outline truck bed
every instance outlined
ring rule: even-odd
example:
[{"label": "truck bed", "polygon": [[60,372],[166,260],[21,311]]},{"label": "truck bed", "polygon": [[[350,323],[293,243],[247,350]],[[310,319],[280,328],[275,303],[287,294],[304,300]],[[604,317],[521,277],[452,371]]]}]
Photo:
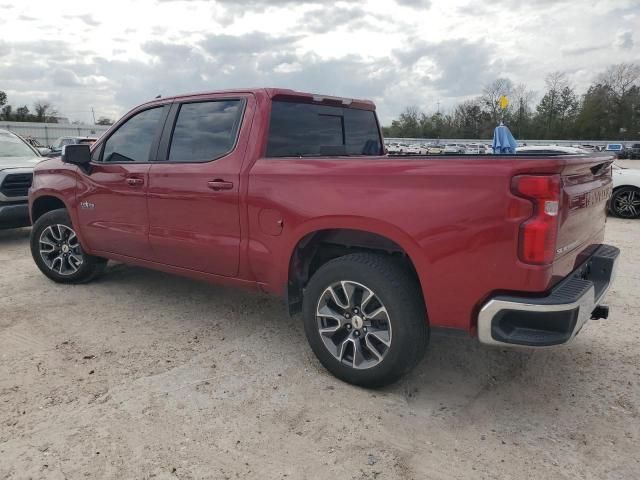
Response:
[{"label": "truck bed", "polygon": [[[610,188],[610,177],[604,174],[612,158],[599,156],[480,155],[479,156],[421,156],[258,159],[251,170],[248,192],[250,231],[254,243],[250,249],[250,259],[257,277],[264,279],[269,291],[287,283],[286,279],[272,268],[274,255],[283,263],[297,241],[309,232],[324,228],[340,228],[380,232],[402,247],[411,258],[422,284],[432,326],[472,329],[477,308],[482,301],[494,292],[515,291],[542,294],[573,269],[580,256],[603,239],[606,197],[581,207],[569,208],[570,203],[594,190]],[[563,251],[551,265],[528,265],[518,260],[518,236],[521,223],[531,215],[530,203],[514,195],[511,190],[512,177],[524,174],[562,175],[568,186],[562,202],[559,237],[565,243],[577,242],[569,249]],[[260,211],[267,206],[280,212],[291,233],[291,243],[263,233],[259,226]],[[599,167],[600,176],[596,178],[590,170]]]}]

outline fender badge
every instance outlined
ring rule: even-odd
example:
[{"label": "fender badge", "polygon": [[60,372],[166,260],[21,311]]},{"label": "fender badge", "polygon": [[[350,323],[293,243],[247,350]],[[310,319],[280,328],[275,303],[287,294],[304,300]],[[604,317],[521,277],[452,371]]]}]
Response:
[{"label": "fender badge", "polygon": [[84,201],[80,203],[80,208],[85,209],[91,209],[95,208],[95,205],[96,204],[85,201]]}]

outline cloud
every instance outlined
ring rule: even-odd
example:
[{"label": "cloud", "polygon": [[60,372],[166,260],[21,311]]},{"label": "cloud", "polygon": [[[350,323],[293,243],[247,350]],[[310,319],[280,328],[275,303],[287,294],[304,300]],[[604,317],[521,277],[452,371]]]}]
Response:
[{"label": "cloud", "polygon": [[175,44],[158,41],[149,41],[142,44],[141,47],[142,51],[167,63],[172,63],[174,64],[182,62],[191,56],[194,52],[194,47],[182,44]]},{"label": "cloud", "polygon": [[53,85],[57,86],[74,87],[80,85],[80,82],[77,75],[72,70],[64,68],[57,68],[50,73]]},{"label": "cloud", "polygon": [[633,48],[634,44],[633,36],[633,32],[629,30],[621,32],[619,32],[616,37],[616,39],[614,43],[616,47],[622,50],[630,50]]},{"label": "cloud", "polygon": [[414,8],[429,9],[431,5],[431,0],[396,0],[399,5],[404,6],[410,7]]},{"label": "cloud", "polygon": [[7,55],[11,52],[11,45],[4,41],[0,40],[0,58]]},{"label": "cloud", "polygon": [[571,48],[562,49],[561,52],[565,55],[576,56],[580,56],[585,54],[590,53],[596,52],[607,48],[607,45],[594,45],[596,46],[591,46]]},{"label": "cloud", "polygon": [[64,18],[69,19],[78,19],[90,26],[95,27],[99,26],[102,23],[95,19],[94,19],[92,15],[90,14],[82,14],[80,15],[65,15]]},{"label": "cloud", "polygon": [[260,53],[289,47],[298,40],[300,36],[285,35],[278,37],[259,32],[253,32],[242,35],[213,34],[206,37],[200,44],[200,45],[206,52],[215,57],[225,56],[226,57],[239,54],[243,55]]},{"label": "cloud", "polygon": [[[490,79],[500,76],[503,66],[501,61],[494,58],[495,48],[483,40],[474,42],[464,39],[452,39],[438,43],[415,40],[411,41],[413,48],[393,50],[393,53],[400,65],[412,71],[415,76],[421,76],[422,81],[432,86],[442,93],[448,96],[464,96],[476,93],[481,89],[481,85]],[[414,71],[419,64],[426,64],[421,73]]]},{"label": "cloud", "polygon": [[302,25],[314,33],[326,33],[334,30],[342,26],[348,26],[354,29],[363,26],[369,26],[365,19],[369,14],[366,10],[361,7],[347,7],[319,8],[308,11],[302,17]]}]

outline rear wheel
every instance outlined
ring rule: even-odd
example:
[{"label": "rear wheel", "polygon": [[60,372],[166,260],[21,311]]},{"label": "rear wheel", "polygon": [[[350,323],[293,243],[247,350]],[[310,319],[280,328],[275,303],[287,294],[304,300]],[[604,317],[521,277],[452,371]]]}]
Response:
[{"label": "rear wheel", "polygon": [[108,260],[86,254],[82,249],[68,213],[64,208],[45,213],[33,225],[30,242],[32,256],[36,264],[44,275],[57,282],[64,283],[81,283],[90,281],[102,272]]},{"label": "rear wheel", "polygon": [[397,261],[383,255],[359,253],[340,257],[325,264],[313,276],[304,292],[303,311],[306,335],[314,352],[322,364],[333,374],[346,382],[367,387],[378,387],[394,382],[416,365],[424,354],[428,340],[429,332],[425,308],[419,286],[409,271]]},{"label": "rear wheel", "polygon": [[615,190],[610,201],[610,205],[609,208],[612,214],[621,218],[640,218],[640,189],[629,186]]}]

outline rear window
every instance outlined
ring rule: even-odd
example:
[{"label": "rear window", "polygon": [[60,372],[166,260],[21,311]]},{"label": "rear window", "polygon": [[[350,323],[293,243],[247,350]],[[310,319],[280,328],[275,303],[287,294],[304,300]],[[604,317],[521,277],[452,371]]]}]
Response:
[{"label": "rear window", "polygon": [[371,111],[321,105],[273,101],[266,157],[287,157],[356,155],[382,155],[382,147],[375,112]]}]

